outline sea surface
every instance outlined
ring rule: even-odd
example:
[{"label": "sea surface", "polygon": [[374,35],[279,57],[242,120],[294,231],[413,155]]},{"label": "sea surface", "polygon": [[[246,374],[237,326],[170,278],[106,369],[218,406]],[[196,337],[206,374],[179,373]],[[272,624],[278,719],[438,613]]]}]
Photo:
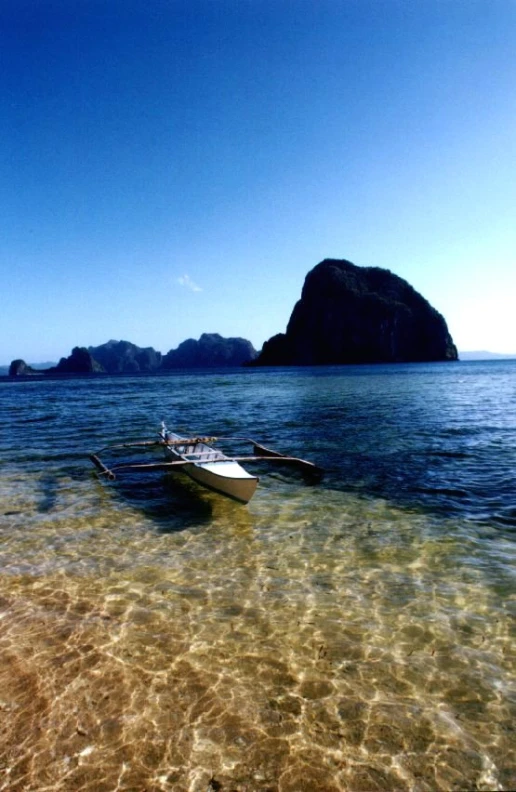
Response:
[{"label": "sea surface", "polygon": [[[387,790],[508,790],[516,787],[516,573],[516,360],[417,365],[176,372],[167,376],[0,380],[0,790],[50,792],[321,792]],[[172,429],[189,434],[250,437],[325,467],[325,479],[315,486],[284,466],[259,463],[260,485],[247,507],[202,489],[178,472],[121,473],[113,483],[97,476],[87,454],[109,444],[155,439],[162,419]],[[158,448],[122,449],[122,459],[161,461]]]}]

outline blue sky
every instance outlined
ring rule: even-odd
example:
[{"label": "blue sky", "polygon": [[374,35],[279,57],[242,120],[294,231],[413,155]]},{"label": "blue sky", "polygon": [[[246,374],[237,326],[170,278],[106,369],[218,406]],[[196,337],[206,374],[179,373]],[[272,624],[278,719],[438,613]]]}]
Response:
[{"label": "blue sky", "polygon": [[258,349],[269,336],[284,330],[307,272],[325,257],[347,258],[358,265],[385,267],[406,279],[444,315],[458,348],[516,352],[516,0],[31,0],[3,0],[1,7],[0,273],[1,277],[0,364],[19,356],[29,361],[56,360],[77,345],[94,345],[121,338],[165,352],[187,338],[210,332],[249,338]]}]

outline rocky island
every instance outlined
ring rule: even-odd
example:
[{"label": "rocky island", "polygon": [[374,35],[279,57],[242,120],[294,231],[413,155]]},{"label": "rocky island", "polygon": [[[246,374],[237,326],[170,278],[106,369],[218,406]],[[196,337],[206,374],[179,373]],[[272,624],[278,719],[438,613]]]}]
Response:
[{"label": "rocky island", "polygon": [[75,347],[69,357],[62,358],[57,365],[46,369],[34,369],[22,359],[13,360],[9,368],[9,376],[16,377],[81,374],[120,374],[155,373],[177,368],[226,367],[235,367],[245,365],[255,359],[257,353],[250,341],[240,338],[225,338],[216,333],[212,334],[203,333],[199,340],[189,339],[181,343],[177,349],[172,349],[165,356],[151,347],[141,348],[131,342],[111,340],[104,344],[94,347]]},{"label": "rocky island", "polygon": [[66,358],[62,358],[56,366],[42,372],[52,374],[81,374],[100,373],[104,371],[103,367],[92,357],[88,349],[81,347],[75,347],[70,356]]},{"label": "rocky island", "polygon": [[43,370],[33,368],[20,359],[14,360],[9,369],[9,375],[23,377],[50,374],[114,374],[157,373],[180,368],[202,368],[252,366],[331,365],[345,364],[450,361],[458,359],[457,351],[442,315],[406,281],[388,270],[376,267],[359,267],[346,260],[325,259],[307,274],[300,298],[293,310],[285,333],[280,333],[267,340],[258,355],[250,341],[242,338],[225,338],[216,333],[203,333],[198,340],[189,338],[164,355],[150,347],[142,348],[127,341],[111,340],[99,346],[75,347],[69,357],[61,359],[57,365]]},{"label": "rocky island", "polygon": [[249,363],[256,358],[257,353],[250,341],[242,338],[224,338],[216,333],[203,333],[199,340],[188,339],[180,344],[177,349],[169,351],[164,357],[162,365],[164,369],[202,367],[212,367],[241,366]]},{"label": "rocky island", "polygon": [[163,355],[152,347],[141,348],[131,342],[111,340],[106,343],[95,347],[88,347],[88,351],[93,359],[99,363],[102,370],[110,374],[121,373],[151,373],[157,371],[161,366]]},{"label": "rocky island", "polygon": [[417,292],[406,281],[387,270],[375,267],[359,267],[346,260],[325,259],[306,275],[301,297],[294,308],[285,333],[281,333],[268,340],[253,365],[330,365],[341,364],[418,362],[458,360],[457,350],[450,335],[444,318]]},{"label": "rocky island", "polygon": [[41,375],[41,370],[38,370],[32,367],[23,360],[21,359],[16,359],[11,362],[8,371],[8,376],[28,376]]}]

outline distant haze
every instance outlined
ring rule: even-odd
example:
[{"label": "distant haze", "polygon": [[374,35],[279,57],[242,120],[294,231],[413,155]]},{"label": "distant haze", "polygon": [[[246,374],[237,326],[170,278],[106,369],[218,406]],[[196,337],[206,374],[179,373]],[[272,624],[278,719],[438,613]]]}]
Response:
[{"label": "distant haze", "polygon": [[463,360],[478,360],[501,359],[512,359],[516,358],[516,353],[510,354],[497,353],[486,351],[464,351],[459,353],[459,358]]}]

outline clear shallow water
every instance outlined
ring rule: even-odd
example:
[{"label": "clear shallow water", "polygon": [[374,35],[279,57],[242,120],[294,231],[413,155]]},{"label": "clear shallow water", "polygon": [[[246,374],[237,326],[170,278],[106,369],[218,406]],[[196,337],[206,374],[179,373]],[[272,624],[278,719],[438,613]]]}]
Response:
[{"label": "clear shallow water", "polygon": [[[307,369],[179,374],[163,377],[1,382],[0,582],[0,790],[239,790],[244,791],[513,789],[516,785],[515,678],[516,362],[416,366]],[[162,418],[174,429],[210,434],[251,436],[326,466],[323,484],[311,488],[287,471],[262,467],[259,490],[247,508],[200,489],[180,475],[128,477],[111,484],[97,481],[86,454],[110,442],[154,436]]]}]

